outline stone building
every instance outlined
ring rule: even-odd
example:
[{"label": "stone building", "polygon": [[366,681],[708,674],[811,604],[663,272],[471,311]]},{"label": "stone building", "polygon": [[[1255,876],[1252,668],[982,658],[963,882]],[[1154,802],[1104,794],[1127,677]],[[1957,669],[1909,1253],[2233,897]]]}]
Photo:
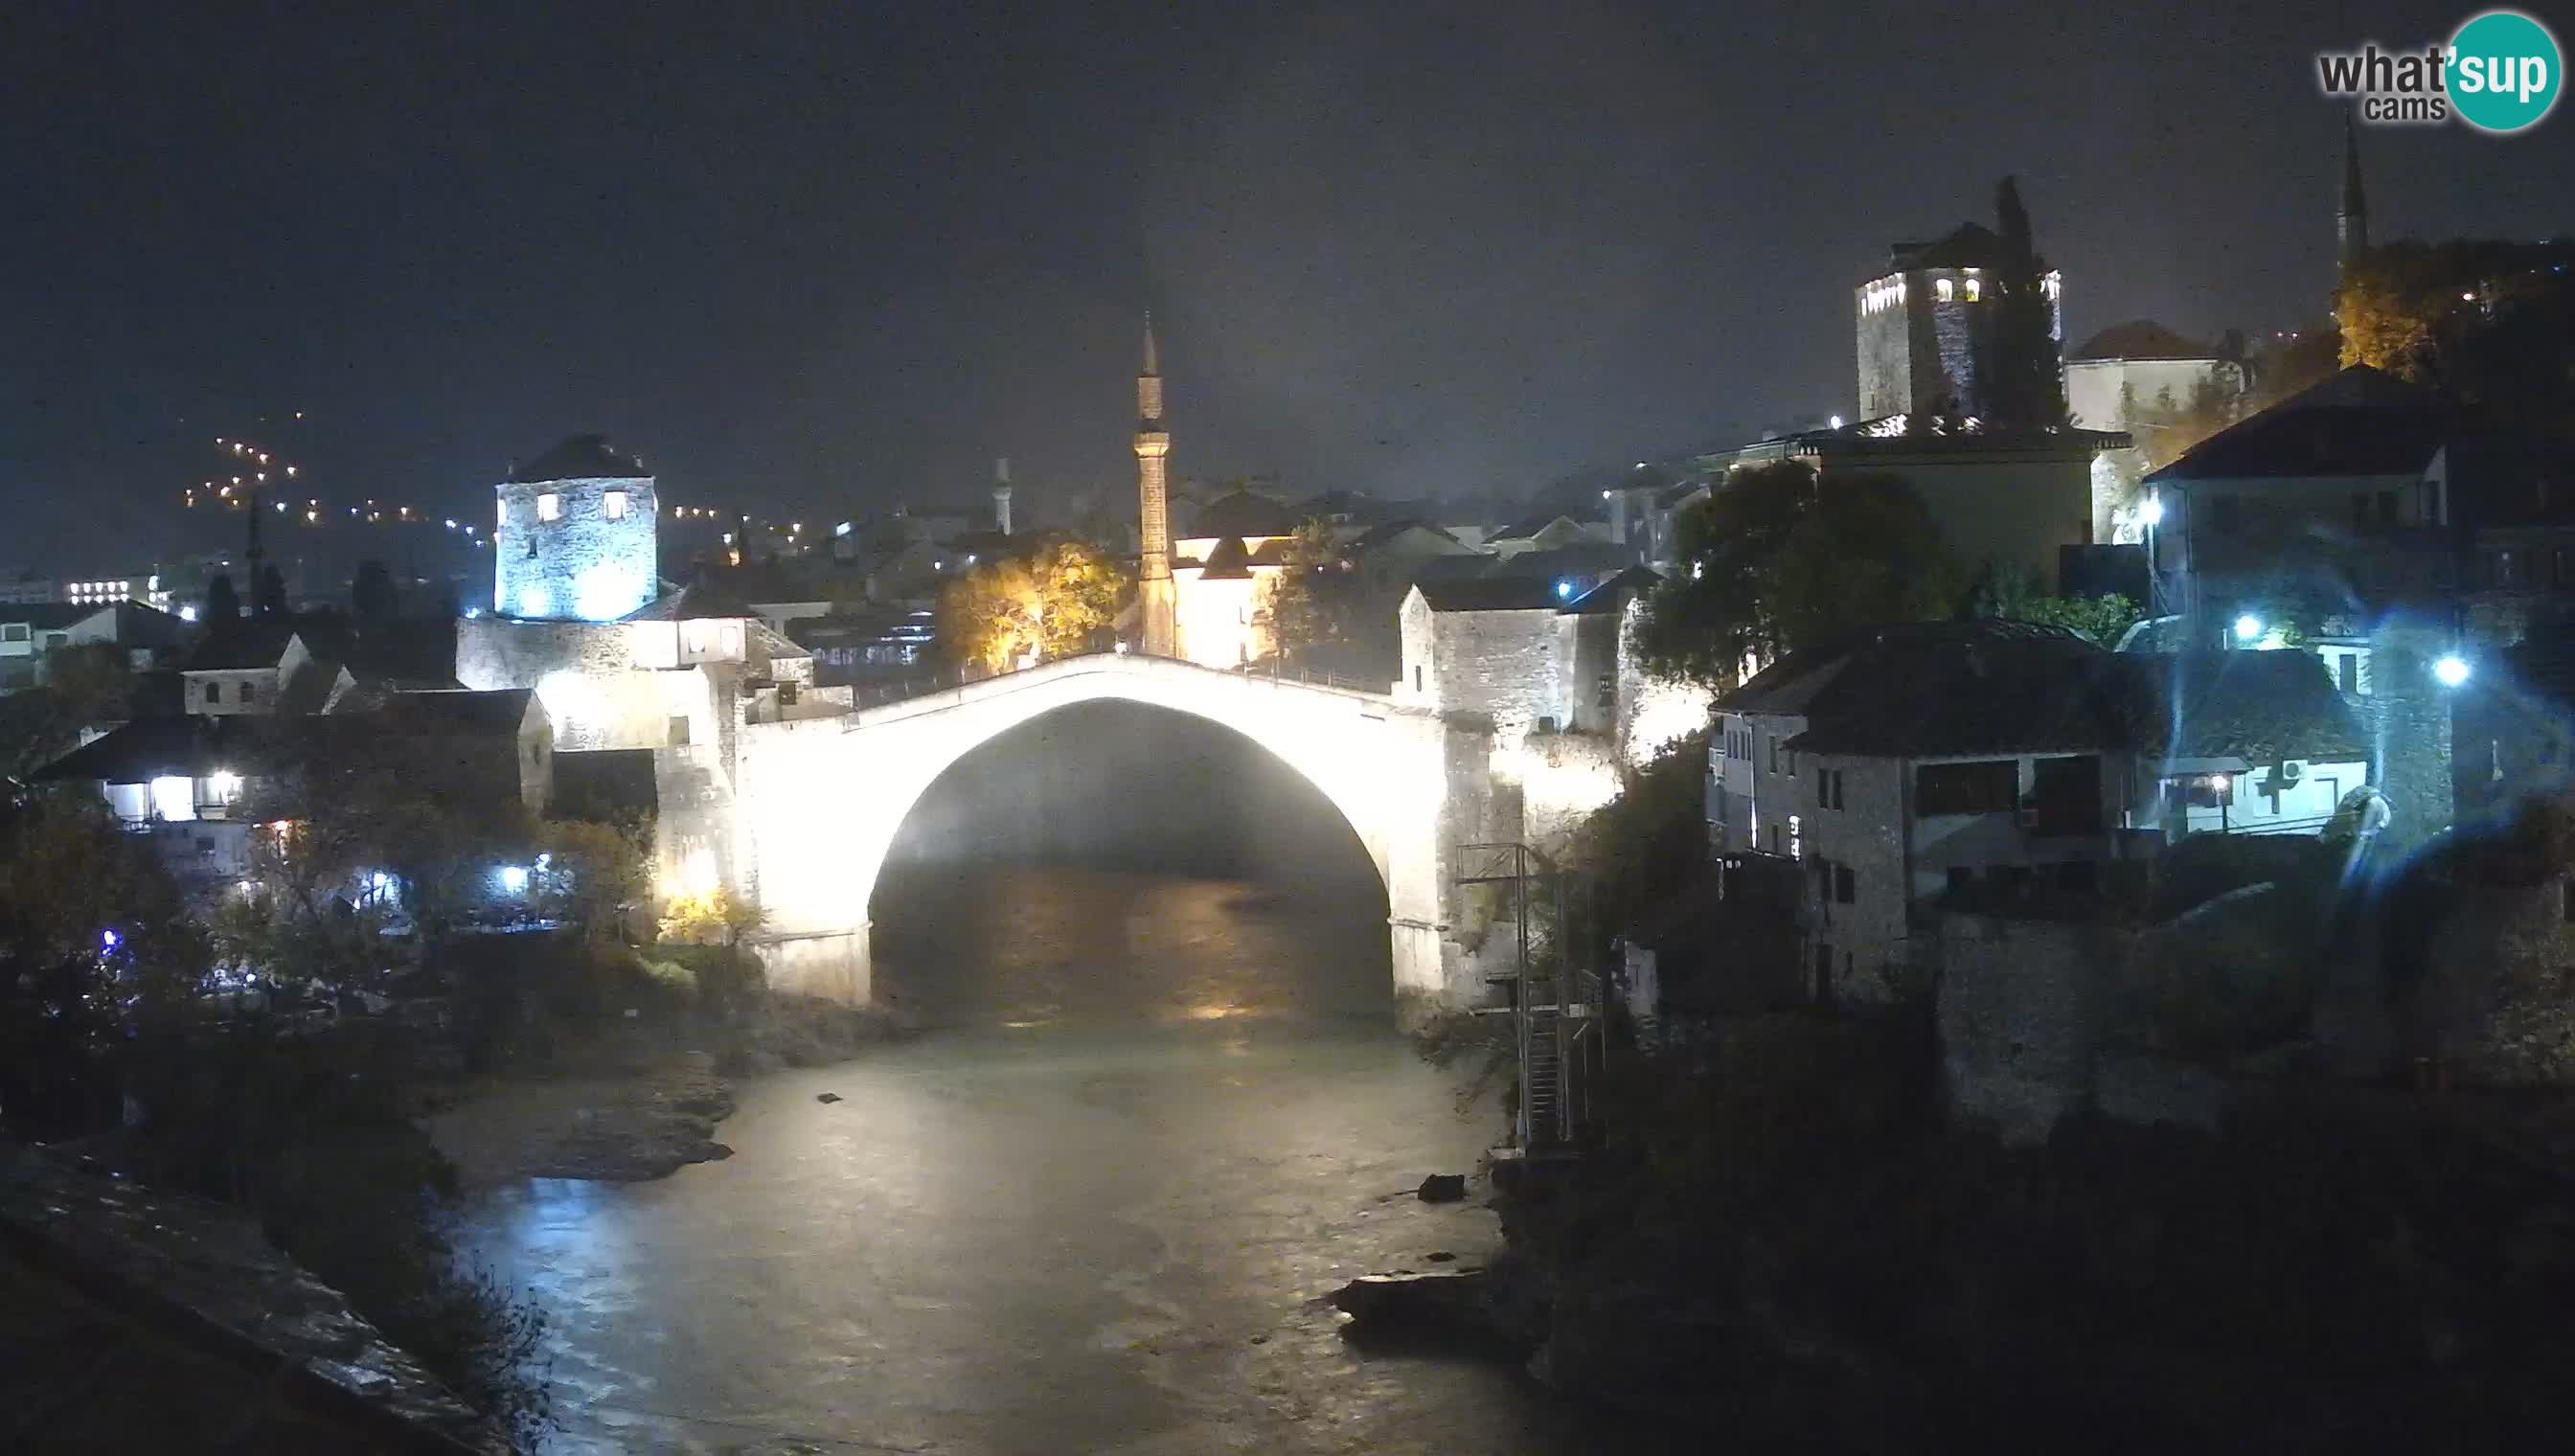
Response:
[{"label": "stone building", "polygon": [[705,586],[662,592],[655,543],[659,509],[651,478],[596,436],[575,436],[497,486],[496,599],[513,611],[457,622],[456,677],[470,690],[531,689],[544,702],[561,752],[651,750],[658,798],[657,861],[667,890],[701,890],[722,882],[744,891],[731,811],[739,733],[744,725],[849,711],[851,689],[814,687],[812,655],[766,623],[756,609]]},{"label": "stone building", "polygon": [[2153,853],[2164,840],[2193,832],[2317,834],[2368,772],[2364,734],[2316,659],[2298,652],[2177,655],[2113,654],[2063,629],[1980,620],[1881,627],[1783,659],[1718,701],[1710,756],[1710,843],[1737,865],[1755,856],[1799,862],[1809,880],[1806,957],[1817,997],[1891,1000],[1922,980],[1930,957],[1916,930],[1917,909],[1945,894],[2088,892],[2101,882],[2105,862]]},{"label": "stone building", "polygon": [[[1920,414],[1984,415],[1989,413],[1982,373],[1994,345],[2001,312],[1996,307],[1996,273],[2002,261],[2000,240],[1989,230],[1969,222],[1936,241],[1898,243],[1892,247],[1888,270],[1855,290],[1859,410],[1861,419]],[[2063,340],[2061,277],[2051,270],[2040,281],[2050,304],[2052,341]]]},{"label": "stone building", "polygon": [[612,450],[603,435],[576,435],[512,472],[498,488],[494,612],[515,619],[611,622],[636,610],[656,596],[658,506],[654,480],[639,462]]}]

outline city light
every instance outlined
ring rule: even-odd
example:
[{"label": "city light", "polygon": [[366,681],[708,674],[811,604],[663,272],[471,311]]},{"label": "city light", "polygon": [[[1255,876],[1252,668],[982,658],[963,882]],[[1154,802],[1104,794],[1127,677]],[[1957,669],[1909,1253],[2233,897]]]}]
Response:
[{"label": "city light", "polygon": [[1573,582],[1569,579],[1559,579],[1554,584],[1554,595],[1560,600],[1569,599],[1573,590]]},{"label": "city light", "polygon": [[2159,526],[2164,518],[2164,509],[2157,494],[2150,492],[2139,511],[2139,519],[2147,527]]},{"label": "city light", "polygon": [[2237,618],[2233,625],[2234,636],[2240,641],[2250,643],[2262,637],[2265,629],[2261,620],[2249,613]]},{"label": "city light", "polygon": [[499,878],[503,888],[507,892],[515,894],[525,891],[528,881],[528,871],[526,867],[518,865],[502,865],[499,870]]},{"label": "city light", "polygon": [[102,950],[106,952],[113,952],[118,948],[121,942],[121,938],[118,932],[112,928],[102,928],[101,937]]},{"label": "city light", "polygon": [[2433,667],[2433,675],[2439,684],[2447,688],[2458,688],[2469,679],[2472,673],[2471,665],[2458,655],[2445,655],[2436,661]]}]

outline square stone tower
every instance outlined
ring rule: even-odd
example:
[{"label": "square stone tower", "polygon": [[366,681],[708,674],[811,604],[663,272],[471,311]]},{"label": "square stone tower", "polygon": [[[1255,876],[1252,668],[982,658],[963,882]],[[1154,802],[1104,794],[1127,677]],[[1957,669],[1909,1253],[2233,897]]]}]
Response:
[{"label": "square stone tower", "polygon": [[610,622],[652,602],[658,591],[656,482],[638,461],[613,451],[603,435],[581,435],[570,438],[512,473],[498,488],[494,612],[523,620]]},{"label": "square stone tower", "polygon": [[[1855,296],[1859,419],[1939,410],[1973,416],[1990,413],[1980,369],[1990,354],[1999,319],[1995,291],[2001,241],[1989,230],[1970,222],[1935,242],[1898,243],[1892,248],[1888,272],[1858,287]],[[2060,275],[2050,270],[2041,280],[2050,304],[2051,336],[2061,345],[2063,334]]]}]

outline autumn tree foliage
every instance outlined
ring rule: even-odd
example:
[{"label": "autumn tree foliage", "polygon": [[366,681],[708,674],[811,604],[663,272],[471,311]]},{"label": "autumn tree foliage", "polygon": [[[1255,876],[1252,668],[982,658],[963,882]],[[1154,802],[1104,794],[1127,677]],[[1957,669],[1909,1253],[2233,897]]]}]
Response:
[{"label": "autumn tree foliage", "polygon": [[959,662],[977,665],[992,673],[1009,672],[1028,662],[1072,656],[1104,647],[1121,606],[1132,590],[1132,577],[1123,566],[1087,542],[1061,537],[1043,542],[1030,552],[985,560],[960,575],[943,590],[939,605],[939,634]]},{"label": "autumn tree foliage", "polygon": [[2436,244],[2402,243],[2373,249],[2347,267],[2335,299],[2343,365],[2367,365],[2415,383],[2436,388],[2485,413],[2492,423],[2564,440],[2575,435],[2575,242],[2525,243],[2462,240]]}]

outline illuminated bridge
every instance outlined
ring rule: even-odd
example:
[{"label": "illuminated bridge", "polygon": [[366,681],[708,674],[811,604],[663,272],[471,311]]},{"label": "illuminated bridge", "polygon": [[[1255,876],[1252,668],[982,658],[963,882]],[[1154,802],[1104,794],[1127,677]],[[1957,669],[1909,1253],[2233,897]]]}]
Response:
[{"label": "illuminated bridge", "polygon": [[869,902],[898,829],[933,781],[962,756],[1006,731],[1056,710],[1101,701],[1132,703],[1193,716],[1233,729],[1295,769],[1339,811],[1364,847],[1386,888],[1394,993],[1407,1014],[1470,1004],[1483,990],[1475,949],[1461,940],[1450,856],[1456,843],[1492,837],[1497,803],[1515,818],[1517,806],[1492,791],[1490,729],[1363,691],[1216,671],[1173,659],[1109,654],[1076,658],[845,716],[743,726],[734,795],[733,854],[743,885],[768,913],[761,941],[773,985],[851,1001],[872,997]]}]

